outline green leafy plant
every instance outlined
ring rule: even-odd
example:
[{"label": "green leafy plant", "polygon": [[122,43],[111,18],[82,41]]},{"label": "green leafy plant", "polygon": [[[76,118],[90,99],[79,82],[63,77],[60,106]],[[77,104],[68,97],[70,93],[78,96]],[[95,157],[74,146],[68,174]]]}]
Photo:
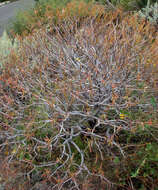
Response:
[{"label": "green leafy plant", "polygon": [[10,54],[11,50],[17,51],[18,47],[18,40],[16,39],[14,44],[12,43],[12,39],[10,38],[9,37],[6,31],[4,31],[2,37],[0,37],[0,57],[1,55],[0,66],[2,69],[3,65],[3,64],[7,58],[8,55]]},{"label": "green leafy plant", "polygon": [[151,0],[120,0],[119,4],[126,10],[139,10],[146,7],[147,6],[149,5],[147,4],[152,4],[157,1],[153,0],[149,1]]},{"label": "green leafy plant", "polygon": [[141,17],[146,19],[150,21],[149,22],[156,24],[158,23],[158,4],[157,2],[152,5],[151,6],[149,2],[151,1],[148,1],[148,3],[146,7],[139,11],[139,14]]}]

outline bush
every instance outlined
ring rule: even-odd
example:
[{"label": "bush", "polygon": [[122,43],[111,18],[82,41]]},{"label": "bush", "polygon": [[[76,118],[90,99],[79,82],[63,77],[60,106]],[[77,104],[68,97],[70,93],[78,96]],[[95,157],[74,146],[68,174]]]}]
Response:
[{"label": "bush", "polygon": [[12,50],[12,49],[17,50],[18,44],[17,40],[16,39],[14,44],[13,44],[11,39],[9,37],[6,31],[4,31],[2,37],[0,39],[0,55],[1,57],[0,68],[4,67],[3,66],[3,64]]},{"label": "bush", "polygon": [[144,18],[148,20],[150,22],[154,24],[158,24],[158,3],[154,3],[156,4],[150,6],[150,5],[149,3],[146,7],[139,11],[139,15]]},{"label": "bush", "polygon": [[[12,21],[12,24],[9,29],[10,30],[16,35],[17,34],[22,36],[24,33],[24,37],[27,34],[32,32],[35,28],[40,28],[42,24],[43,25],[48,23],[48,17],[47,13],[49,12],[51,14],[49,17],[50,19],[50,16],[54,17],[58,20],[57,15],[59,11],[63,11],[62,10],[67,4],[68,3],[72,1],[73,0],[49,0],[47,1],[43,0],[39,0],[36,4],[34,8],[24,11],[21,12],[21,11],[17,13],[17,15],[14,21]],[[85,1],[86,3],[86,0]]]},{"label": "bush", "polygon": [[139,10],[147,6],[147,5],[149,1],[151,5],[152,4],[156,2],[156,0],[111,0],[110,2],[115,6],[120,6],[125,10],[127,11],[132,10]]},{"label": "bush", "polygon": [[2,2],[8,1],[6,0],[0,0],[0,4]]},{"label": "bush", "polygon": [[[1,108],[0,113],[1,126],[0,131],[4,138],[1,144],[2,150],[6,152],[9,166],[17,169],[18,173],[11,179],[17,179],[21,177],[25,179],[30,179],[33,185],[41,179],[54,188],[89,188],[91,184],[95,187],[113,189],[119,187],[129,187],[129,181],[134,186],[145,186],[156,182],[157,167],[154,166],[155,170],[151,172],[151,165],[156,162],[152,159],[158,153],[153,151],[157,146],[154,139],[157,130],[152,131],[148,128],[157,124],[157,96],[155,92],[157,72],[157,39],[150,35],[152,30],[149,24],[144,25],[144,21],[139,21],[137,17],[117,11],[109,12],[95,16],[75,16],[76,12],[68,12],[77,4],[69,3],[65,11],[59,13],[66,20],[60,19],[57,24],[49,23],[49,28],[42,28],[31,36],[26,37],[21,43],[18,55],[13,51],[10,55],[9,60],[1,73],[0,92],[1,99],[0,104]],[[147,151],[144,147],[152,140],[153,141]],[[82,11],[85,4],[79,4],[78,9]],[[143,172],[147,167],[145,177]],[[137,184],[135,177],[139,180]],[[8,179],[7,184],[11,183]],[[148,132],[143,134],[142,131]]]}]

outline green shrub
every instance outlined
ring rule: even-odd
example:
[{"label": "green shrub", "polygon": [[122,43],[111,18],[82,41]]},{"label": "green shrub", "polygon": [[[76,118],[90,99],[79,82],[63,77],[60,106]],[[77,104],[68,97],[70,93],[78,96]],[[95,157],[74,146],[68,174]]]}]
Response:
[{"label": "green shrub", "polygon": [[[148,0],[115,0],[110,2],[113,4],[119,6],[119,5],[125,9],[123,10],[139,10],[147,6],[148,2]],[[156,0],[149,0],[150,2],[150,4],[152,4],[156,2]]]},{"label": "green shrub", "polygon": [[148,4],[146,7],[139,11],[139,15],[143,18],[147,19],[148,21],[154,24],[158,24],[158,3],[156,3],[153,5]]},{"label": "green shrub", "polygon": [[[9,26],[8,30],[10,30],[14,31],[15,34],[21,35],[23,32],[24,31],[30,32],[30,28],[29,25],[31,24],[28,17],[27,18],[27,13],[25,12],[18,12],[14,21],[13,20],[11,26]],[[33,10],[31,10],[28,12],[32,14]]]},{"label": "green shrub", "polygon": [[18,43],[16,39],[14,44],[13,45],[11,38],[10,39],[6,31],[4,31],[2,37],[0,37],[0,57],[1,55],[0,66],[2,69],[3,65],[3,64],[7,58],[11,51],[11,50],[15,49],[13,50],[17,50],[18,46]]}]

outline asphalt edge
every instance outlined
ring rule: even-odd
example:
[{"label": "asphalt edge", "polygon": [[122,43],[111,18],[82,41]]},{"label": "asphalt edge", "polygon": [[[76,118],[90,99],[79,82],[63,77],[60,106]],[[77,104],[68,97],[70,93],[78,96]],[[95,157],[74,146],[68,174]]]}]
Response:
[{"label": "asphalt edge", "polygon": [[10,3],[10,1],[8,1],[0,3],[0,7],[4,6],[5,5]]}]

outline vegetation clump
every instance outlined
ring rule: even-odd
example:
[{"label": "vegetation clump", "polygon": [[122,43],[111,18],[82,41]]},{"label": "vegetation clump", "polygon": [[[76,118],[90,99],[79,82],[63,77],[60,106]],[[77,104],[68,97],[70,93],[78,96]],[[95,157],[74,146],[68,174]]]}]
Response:
[{"label": "vegetation clump", "polygon": [[144,20],[140,20],[139,16],[131,13],[126,13],[119,9],[106,12],[102,5],[70,2],[62,9],[57,9],[55,13],[58,19],[54,18],[52,11],[48,9],[45,13],[48,19],[45,26],[40,25],[40,30],[34,29],[33,33],[22,37],[18,35],[18,53],[12,50],[0,74],[0,133],[2,137],[0,147],[5,158],[1,176],[5,180],[5,184],[8,189],[29,189],[41,181],[52,189],[89,189],[93,188],[117,190],[122,189],[155,189],[158,183],[157,178],[158,167],[156,163],[158,159],[157,131],[158,114],[157,99],[157,77],[158,65],[157,45],[158,41],[155,37],[157,33],[152,25]]},{"label": "vegetation clump", "polygon": [[158,24],[158,3],[157,2],[153,5],[148,4],[147,7],[146,7],[139,11],[139,15],[143,18],[145,18],[150,22],[156,25]]}]

